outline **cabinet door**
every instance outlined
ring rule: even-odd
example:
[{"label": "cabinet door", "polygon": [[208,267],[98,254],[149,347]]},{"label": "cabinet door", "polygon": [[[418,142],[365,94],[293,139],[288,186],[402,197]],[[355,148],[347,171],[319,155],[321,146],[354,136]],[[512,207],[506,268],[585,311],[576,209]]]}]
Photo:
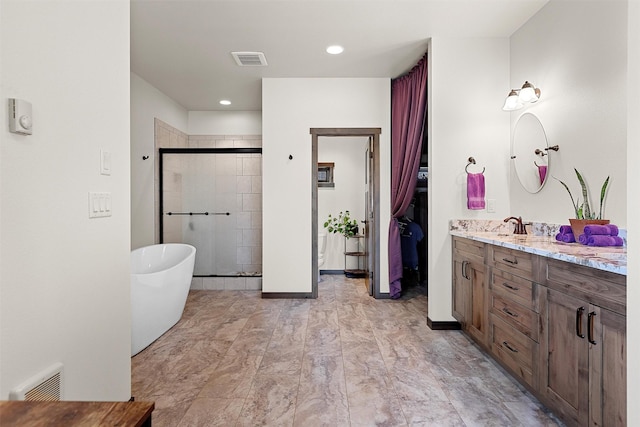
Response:
[{"label": "cabinet door", "polygon": [[626,426],[626,320],[625,316],[597,307],[592,307],[589,312],[588,329],[588,337],[591,341],[590,368],[590,426]]},{"label": "cabinet door", "polygon": [[463,330],[465,328],[467,317],[467,308],[468,290],[470,287],[470,280],[466,274],[465,270],[468,270],[469,261],[454,254],[453,267],[452,309],[452,316],[461,323]]},{"label": "cabinet door", "polygon": [[547,288],[543,297],[542,315],[543,331],[540,344],[540,393],[548,405],[561,414],[562,418],[576,425],[587,426],[589,416],[589,348],[587,338],[587,316],[590,305],[579,299]]},{"label": "cabinet door", "polygon": [[470,280],[469,286],[470,298],[468,301],[469,305],[467,312],[469,317],[467,320],[467,332],[477,341],[484,346],[488,346],[488,300],[486,280],[485,269],[484,265],[474,262],[470,262],[467,267],[466,273]]}]

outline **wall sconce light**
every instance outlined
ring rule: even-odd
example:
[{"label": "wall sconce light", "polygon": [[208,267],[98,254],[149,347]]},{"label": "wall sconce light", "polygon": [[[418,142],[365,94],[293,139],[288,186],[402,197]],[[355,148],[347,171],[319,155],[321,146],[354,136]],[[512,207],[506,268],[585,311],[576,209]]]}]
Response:
[{"label": "wall sconce light", "polygon": [[541,93],[540,89],[535,87],[534,85],[527,81],[526,80],[521,89],[511,89],[505,101],[503,108],[504,111],[514,111],[523,108],[526,103],[534,103],[538,101]]}]

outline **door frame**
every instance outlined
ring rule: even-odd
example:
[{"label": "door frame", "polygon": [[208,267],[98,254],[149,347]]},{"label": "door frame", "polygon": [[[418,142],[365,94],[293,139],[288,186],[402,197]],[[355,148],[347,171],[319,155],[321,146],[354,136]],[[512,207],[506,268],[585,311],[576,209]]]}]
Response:
[{"label": "door frame", "polygon": [[312,177],[312,186],[311,190],[312,196],[312,277],[312,298],[318,298],[318,190],[318,178],[317,174],[318,152],[318,137],[364,137],[371,138],[373,147],[373,162],[374,166],[373,181],[373,194],[368,197],[373,197],[374,228],[370,229],[370,238],[374,239],[374,247],[373,272],[367,272],[371,277],[374,298],[380,298],[380,223],[380,184],[379,167],[380,161],[379,144],[381,128],[310,128],[312,147],[311,165]]}]

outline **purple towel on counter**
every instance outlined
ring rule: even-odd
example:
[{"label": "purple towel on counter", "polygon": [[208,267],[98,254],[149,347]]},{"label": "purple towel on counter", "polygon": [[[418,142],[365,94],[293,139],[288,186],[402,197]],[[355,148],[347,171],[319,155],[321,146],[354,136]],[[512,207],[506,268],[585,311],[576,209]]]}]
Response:
[{"label": "purple towel on counter", "polygon": [[618,236],[618,227],[614,225],[588,225],[584,227],[584,234],[588,236],[597,235],[601,235]]},{"label": "purple towel on counter", "polygon": [[566,243],[573,243],[576,241],[573,233],[558,233],[555,237],[557,241],[560,241]]},{"label": "purple towel on counter", "polygon": [[587,245],[588,236],[584,234],[580,234],[578,237],[578,241],[580,244]]},{"label": "purple towel on counter", "polygon": [[598,235],[592,235],[587,238],[587,245],[590,246],[623,246],[623,239],[618,236]]},{"label": "purple towel on counter", "polygon": [[559,230],[559,234],[567,234],[569,233],[574,234],[570,225],[562,225]]},{"label": "purple towel on counter", "polygon": [[481,173],[471,174],[473,173],[467,173],[467,196],[468,200],[467,205],[468,209],[473,210],[480,210],[485,209],[485,184],[484,175]]}]

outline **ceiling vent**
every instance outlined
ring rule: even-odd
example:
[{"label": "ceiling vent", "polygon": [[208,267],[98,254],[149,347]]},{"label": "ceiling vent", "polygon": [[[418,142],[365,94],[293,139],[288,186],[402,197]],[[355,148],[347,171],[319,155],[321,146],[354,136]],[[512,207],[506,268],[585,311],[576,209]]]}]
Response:
[{"label": "ceiling vent", "polygon": [[268,66],[264,53],[260,52],[232,52],[232,55],[238,66]]}]

